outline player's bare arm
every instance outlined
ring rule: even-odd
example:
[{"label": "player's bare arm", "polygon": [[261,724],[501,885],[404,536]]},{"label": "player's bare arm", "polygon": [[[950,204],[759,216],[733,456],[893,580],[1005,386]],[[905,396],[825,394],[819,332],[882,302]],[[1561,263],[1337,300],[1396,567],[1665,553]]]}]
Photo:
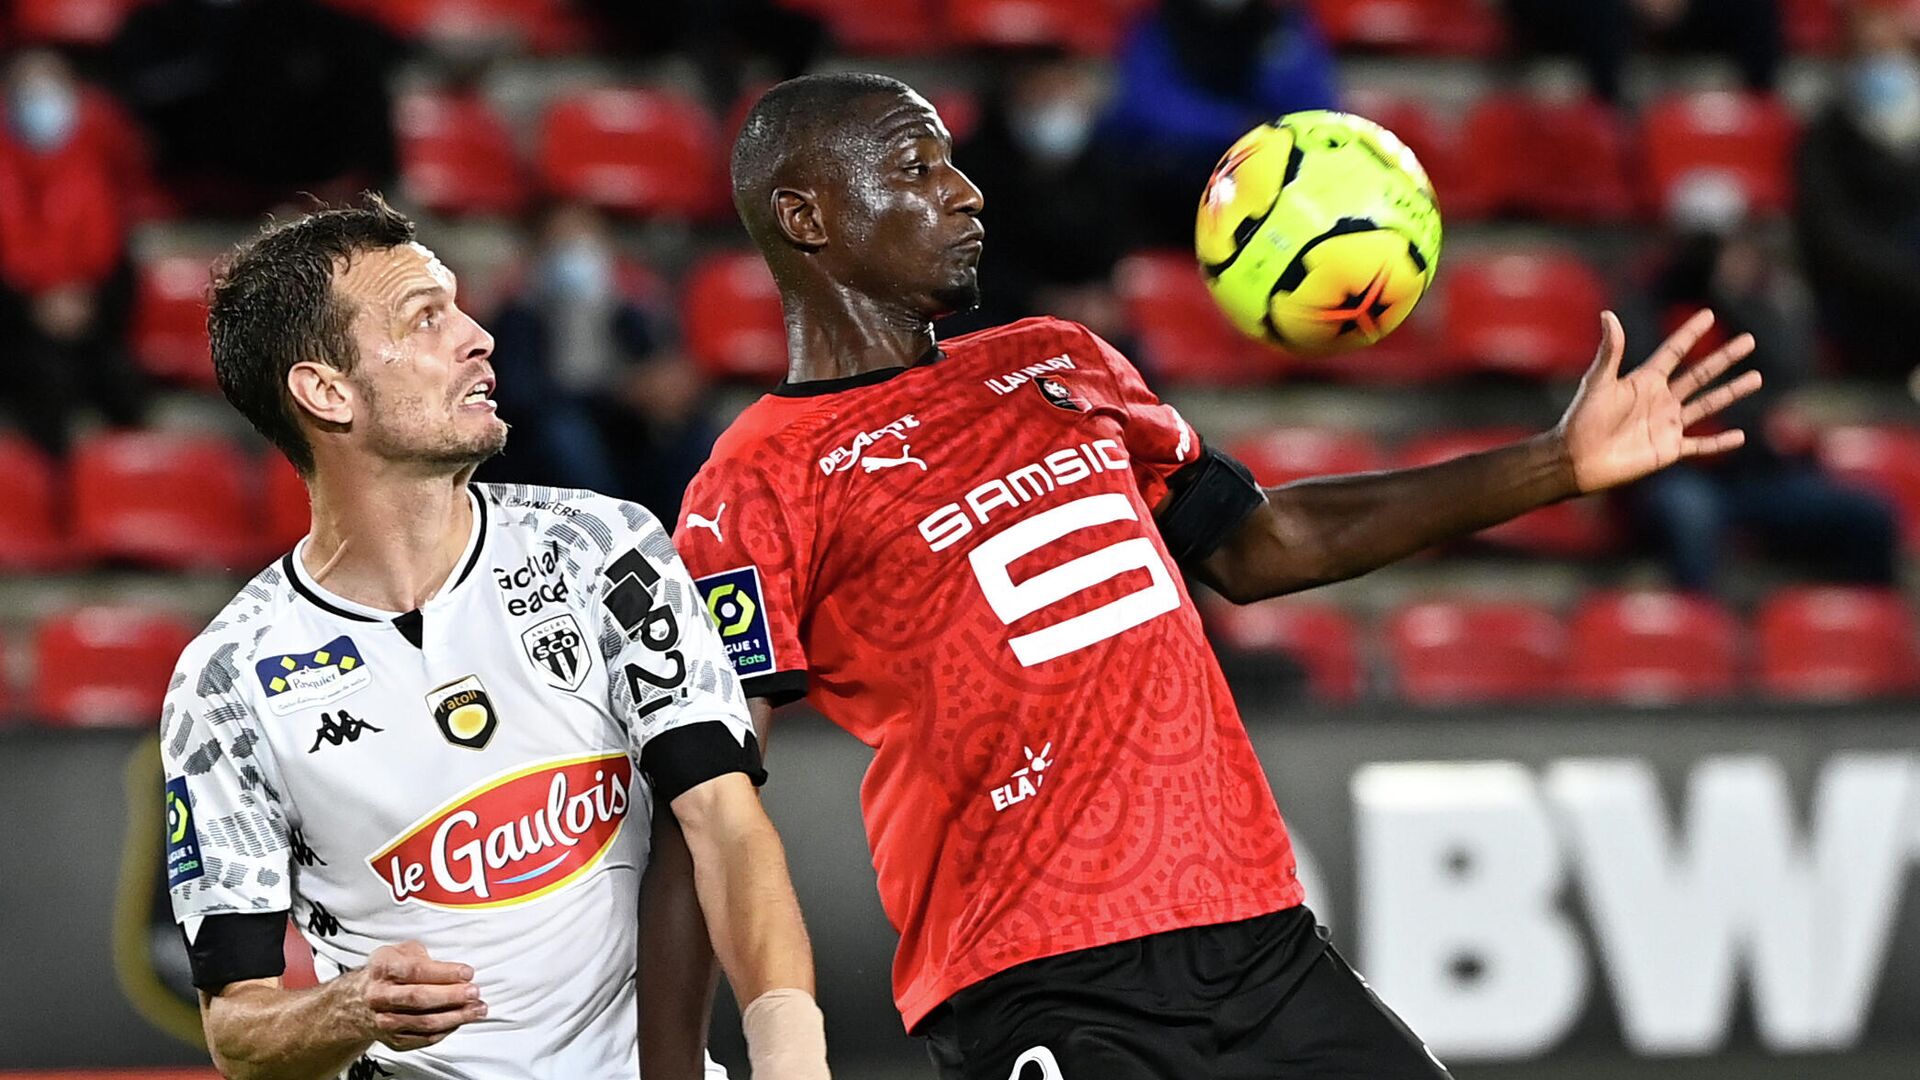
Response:
[{"label": "player's bare arm", "polygon": [[704,1075],[706,1039],[718,973],[707,927],[695,887],[693,861],[677,819],[670,811],[655,814],[647,871],[641,885],[640,1035],[641,1071],[650,1080],[700,1080]]},{"label": "player's bare arm", "polygon": [[741,1006],[754,1077],[765,1080],[823,1080],[826,1076],[824,1033],[814,999],[814,978],[810,946],[791,884],[782,845],[750,779],[743,773],[728,773],[695,786],[673,799],[672,808],[681,825],[692,860],[696,888],[714,948]]},{"label": "player's bare arm", "polygon": [[279,977],[244,980],[228,984],[215,994],[200,993],[203,1022],[209,1048],[222,1074],[234,1080],[301,1080],[339,1073],[376,1042],[400,1052],[435,1045],[463,1025],[486,1017],[487,1009],[468,965],[434,960],[420,944],[409,942],[375,949],[366,965],[315,988],[285,990]]},{"label": "player's bare arm", "polygon": [[1266,491],[1266,501],[1199,568],[1200,576],[1230,600],[1245,603],[1359,576],[1437,543],[1483,529],[1554,502],[1623,485],[1685,459],[1722,453],[1743,445],[1744,433],[1737,429],[1701,436],[1687,436],[1686,429],[1760,389],[1761,375],[1751,370],[1716,388],[1713,383],[1753,351],[1752,336],[1743,334],[1682,370],[1681,362],[1713,324],[1711,312],[1701,311],[1666,340],[1645,364],[1623,377],[1619,371],[1626,342],[1616,316],[1604,314],[1601,345],[1566,412],[1554,428],[1524,442],[1426,467],[1306,480]]}]

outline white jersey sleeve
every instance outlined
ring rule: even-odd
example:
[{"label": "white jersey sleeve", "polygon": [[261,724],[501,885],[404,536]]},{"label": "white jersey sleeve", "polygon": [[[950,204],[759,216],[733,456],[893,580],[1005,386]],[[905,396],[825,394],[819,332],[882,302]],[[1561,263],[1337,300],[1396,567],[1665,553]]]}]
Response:
[{"label": "white jersey sleeve", "polygon": [[696,785],[729,772],[746,772],[757,784],[764,779],[745,696],[718,634],[668,533],[650,513],[635,504],[618,502],[614,548],[603,571],[598,606],[600,646],[609,676],[610,709],[627,727],[631,750],[661,797],[669,801]]},{"label": "white jersey sleeve", "polygon": [[283,912],[291,909],[290,829],[270,748],[244,692],[245,635],[221,633],[218,621],[185,650],[169,684],[161,717],[161,748],[165,778],[167,879],[175,919],[181,922],[215,914]]}]

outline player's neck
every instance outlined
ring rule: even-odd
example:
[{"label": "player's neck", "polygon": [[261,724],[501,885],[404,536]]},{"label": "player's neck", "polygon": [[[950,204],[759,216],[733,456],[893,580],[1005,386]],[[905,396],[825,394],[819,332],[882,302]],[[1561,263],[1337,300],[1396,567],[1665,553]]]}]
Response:
[{"label": "player's neck", "polygon": [[787,321],[789,364],[788,381],[796,383],[848,377],[884,369],[911,366],[932,351],[935,341],[932,323],[918,313],[884,306],[865,296],[849,291],[840,291],[828,298],[807,298]]},{"label": "player's neck", "polygon": [[323,588],[350,601],[400,614],[423,606],[450,577],[471,536],[474,512],[466,490],[470,467],[453,476],[357,476],[343,470],[317,470],[310,485],[313,518],[311,536],[301,554],[304,568]]}]

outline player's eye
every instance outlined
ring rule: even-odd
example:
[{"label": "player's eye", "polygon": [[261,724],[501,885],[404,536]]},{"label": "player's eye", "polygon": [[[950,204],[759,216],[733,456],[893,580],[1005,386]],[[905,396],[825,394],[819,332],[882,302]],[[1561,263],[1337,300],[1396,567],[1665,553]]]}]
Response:
[{"label": "player's eye", "polygon": [[438,326],[441,321],[441,310],[437,307],[430,307],[421,313],[415,320],[414,328],[418,330],[429,330]]},{"label": "player's eye", "polygon": [[905,171],[910,175],[918,177],[926,176],[930,171],[930,166],[924,162],[917,161],[912,162],[905,166]]}]

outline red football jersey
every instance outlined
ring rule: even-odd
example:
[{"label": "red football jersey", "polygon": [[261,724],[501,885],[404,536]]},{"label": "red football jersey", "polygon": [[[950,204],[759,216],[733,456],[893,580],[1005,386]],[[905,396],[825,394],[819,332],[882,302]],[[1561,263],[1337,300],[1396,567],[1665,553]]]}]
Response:
[{"label": "red football jersey", "polygon": [[1172,473],[1200,456],[1201,442],[1176,411],[1153,396],[1128,360],[1081,325],[1035,318],[947,342],[940,357],[913,367],[782,387],[742,412],[688,490],[677,540],[750,695],[808,701],[875,750],[860,796],[883,904],[901,939],[893,973],[896,1001],[909,1028],[958,989],[1025,961],[1168,930],[1245,919],[1301,902],[1288,835],[1194,608],[1151,517]]}]

